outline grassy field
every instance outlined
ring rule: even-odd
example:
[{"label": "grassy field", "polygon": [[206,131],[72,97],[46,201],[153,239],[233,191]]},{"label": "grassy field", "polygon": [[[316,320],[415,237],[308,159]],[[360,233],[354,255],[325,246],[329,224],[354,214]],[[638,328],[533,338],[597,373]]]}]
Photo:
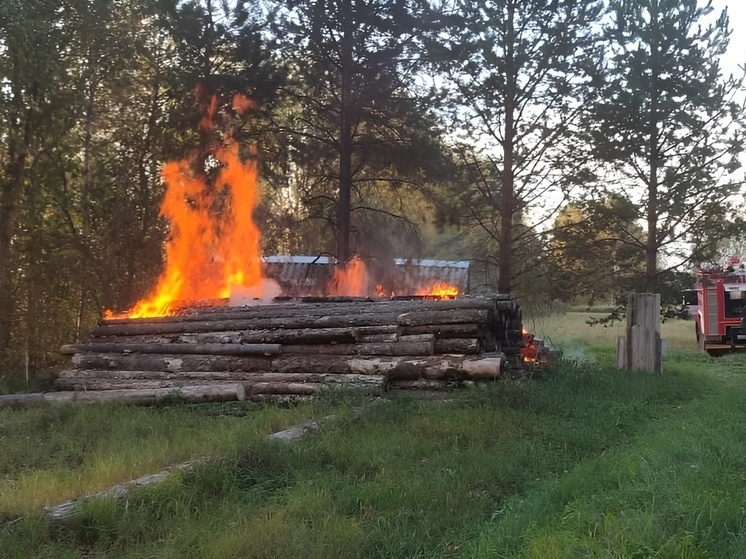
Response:
[{"label": "grassy field", "polygon": [[[731,558],[746,557],[746,408],[746,354],[714,360],[690,348],[690,322],[666,324],[670,350],[661,376],[614,370],[613,330],[583,325],[584,316],[573,314],[527,325],[563,349],[566,358],[541,379],[499,382],[490,387],[452,392],[436,399],[395,392],[378,399],[331,392],[314,403],[286,410],[248,404],[140,408],[92,406],[0,411],[0,553],[1,557],[344,558],[514,557],[519,558]],[[49,520],[41,512],[41,506],[197,456],[212,457],[189,471],[176,472],[161,486],[138,489],[125,500],[101,499],[87,502],[78,516],[64,521]],[[311,417],[332,414],[320,432],[292,444],[265,441],[264,434]]]}]

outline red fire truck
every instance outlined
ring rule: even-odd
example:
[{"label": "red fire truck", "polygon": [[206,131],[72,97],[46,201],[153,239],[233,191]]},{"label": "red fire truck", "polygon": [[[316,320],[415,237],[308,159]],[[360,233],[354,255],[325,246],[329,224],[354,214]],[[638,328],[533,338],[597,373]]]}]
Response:
[{"label": "red fire truck", "polygon": [[703,265],[696,272],[696,288],[685,295],[686,303],[690,305],[690,312],[694,314],[697,340],[700,348],[715,356],[737,351],[746,351],[746,266],[737,258],[730,258],[726,265]]}]

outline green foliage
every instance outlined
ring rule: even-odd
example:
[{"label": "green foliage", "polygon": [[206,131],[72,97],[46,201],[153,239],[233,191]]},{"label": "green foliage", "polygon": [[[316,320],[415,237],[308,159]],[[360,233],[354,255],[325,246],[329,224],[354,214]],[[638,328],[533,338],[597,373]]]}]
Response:
[{"label": "green foliage", "polygon": [[[436,33],[431,47],[447,80],[443,83],[449,100],[446,110],[453,116],[455,129],[464,138],[458,154],[466,175],[459,197],[470,223],[483,229],[497,248],[499,291],[510,292],[519,282],[525,249],[541,239],[536,224],[546,220],[556,210],[555,203],[547,201],[567,194],[585,172],[588,154],[577,142],[580,91],[593,53],[593,22],[600,16],[601,2],[557,3],[529,0],[482,0],[464,4],[457,15],[446,18],[449,34]],[[530,225],[516,228],[515,224]]]},{"label": "green foliage", "polygon": [[633,289],[644,269],[644,235],[637,222],[637,210],[628,199],[614,194],[601,201],[578,201],[567,204],[559,213],[556,219],[549,244],[548,272],[553,297],[568,302],[585,301],[590,307],[597,302],[614,303],[621,296]]},{"label": "green foliage", "polygon": [[588,128],[592,133],[597,156],[617,172],[618,180],[612,182],[629,193],[636,188],[639,193],[633,201],[646,221],[646,291],[655,291],[660,257],[668,255],[699,260],[727,230],[724,226],[733,208],[733,195],[740,183],[727,177],[740,166],[739,155],[743,149],[743,106],[733,101],[735,95],[743,86],[743,77],[722,77],[718,59],[728,45],[729,23],[725,12],[712,24],[704,25],[704,20],[712,11],[711,5],[693,1],[664,0],[651,2],[624,0],[609,3],[613,21],[606,29],[607,63],[601,76],[598,97],[589,112]]},{"label": "green foliage", "polygon": [[426,17],[424,3],[404,0],[338,2],[297,0],[285,4],[277,13],[273,28],[287,56],[290,72],[289,93],[291,97],[283,118],[283,137],[286,143],[285,161],[278,161],[287,168],[286,185],[303,203],[306,214],[302,218],[316,221],[315,231],[325,231],[322,244],[316,250],[330,252],[345,260],[353,253],[372,254],[383,249],[373,236],[383,231],[392,239],[402,239],[405,245],[419,244],[418,228],[410,226],[413,215],[420,218],[423,197],[417,193],[426,189],[443,173],[444,150],[441,144],[439,125],[428,112],[422,98],[415,93],[414,81],[420,71],[422,54],[419,39]]}]

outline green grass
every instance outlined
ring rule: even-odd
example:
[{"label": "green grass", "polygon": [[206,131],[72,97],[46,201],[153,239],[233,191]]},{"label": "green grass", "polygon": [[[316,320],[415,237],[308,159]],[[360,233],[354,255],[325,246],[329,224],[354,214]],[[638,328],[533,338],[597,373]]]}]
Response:
[{"label": "green grass", "polygon": [[[576,351],[580,348],[597,347],[615,348],[618,335],[623,335],[626,324],[622,322],[618,322],[605,326],[601,325],[589,326],[586,321],[590,318],[600,318],[606,315],[602,313],[576,312],[533,318],[527,316],[524,320],[524,326],[539,337],[544,339],[554,347]],[[697,351],[697,344],[694,332],[694,321],[677,319],[664,322],[661,326],[661,334],[669,350],[681,349]]]},{"label": "green grass", "polygon": [[40,407],[21,410],[0,408],[0,520],[28,513],[84,495],[100,491],[118,483],[152,473],[174,464],[227,452],[250,445],[258,437],[304,420],[313,415],[313,409],[308,406],[285,409],[241,403],[228,403],[217,405],[186,406],[181,404],[144,407],[89,405],[72,405]]},{"label": "green grass", "polygon": [[[449,393],[442,399],[424,399],[409,393],[390,393],[382,401],[361,400],[347,393],[330,394],[311,405],[286,410],[246,405],[247,416],[227,415],[243,408],[214,406],[146,408],[75,408],[9,411],[0,415],[3,447],[16,449],[12,458],[0,457],[4,479],[0,499],[15,491],[16,496],[0,506],[0,514],[12,521],[22,508],[28,518],[0,528],[2,557],[380,558],[500,557],[531,558],[601,557],[724,558],[746,557],[746,454],[743,450],[746,427],[746,355],[714,359],[692,350],[673,348],[666,359],[663,375],[615,371],[613,348],[570,326],[560,329],[554,343],[583,353],[584,359],[561,361],[552,372],[537,379],[502,382],[492,386]],[[155,463],[177,453],[181,459],[209,453],[213,458],[189,471],[177,472],[160,486],[138,489],[125,500],[102,499],[88,502],[80,515],[66,521],[47,520],[35,507],[7,508],[34,491],[30,484],[21,489],[13,482],[40,470],[65,479],[83,478],[95,471],[96,458],[131,457],[133,443],[155,454],[156,449],[182,437],[186,441],[165,449]],[[337,416],[317,433],[293,444],[265,441],[263,434],[310,417],[334,412]],[[685,343],[685,323],[671,325],[671,338]],[[106,409],[113,419],[110,430],[89,425],[101,420]],[[74,447],[72,438],[83,433],[91,448]],[[28,436],[38,450],[19,450]],[[54,440],[70,441],[55,452]],[[347,410],[364,405],[359,414]],[[67,464],[75,456],[80,464]]]}]

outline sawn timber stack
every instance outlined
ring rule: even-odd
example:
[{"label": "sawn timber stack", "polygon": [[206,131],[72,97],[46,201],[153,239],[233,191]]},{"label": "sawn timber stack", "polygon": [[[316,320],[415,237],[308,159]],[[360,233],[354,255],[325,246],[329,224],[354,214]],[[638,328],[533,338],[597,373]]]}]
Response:
[{"label": "sawn timber stack", "polygon": [[522,341],[520,308],[510,296],[468,297],[444,300],[425,298],[398,300],[367,298],[294,299],[261,306],[188,308],[173,316],[135,319],[123,318],[102,320],[86,343],[62,348],[63,353],[72,354],[73,369],[62,371],[57,380],[58,389],[80,391],[164,389],[191,386],[240,385],[246,397],[257,400],[287,399],[288,395],[307,396],[316,393],[322,385],[380,388],[440,388],[457,383],[495,379],[517,364]]}]

